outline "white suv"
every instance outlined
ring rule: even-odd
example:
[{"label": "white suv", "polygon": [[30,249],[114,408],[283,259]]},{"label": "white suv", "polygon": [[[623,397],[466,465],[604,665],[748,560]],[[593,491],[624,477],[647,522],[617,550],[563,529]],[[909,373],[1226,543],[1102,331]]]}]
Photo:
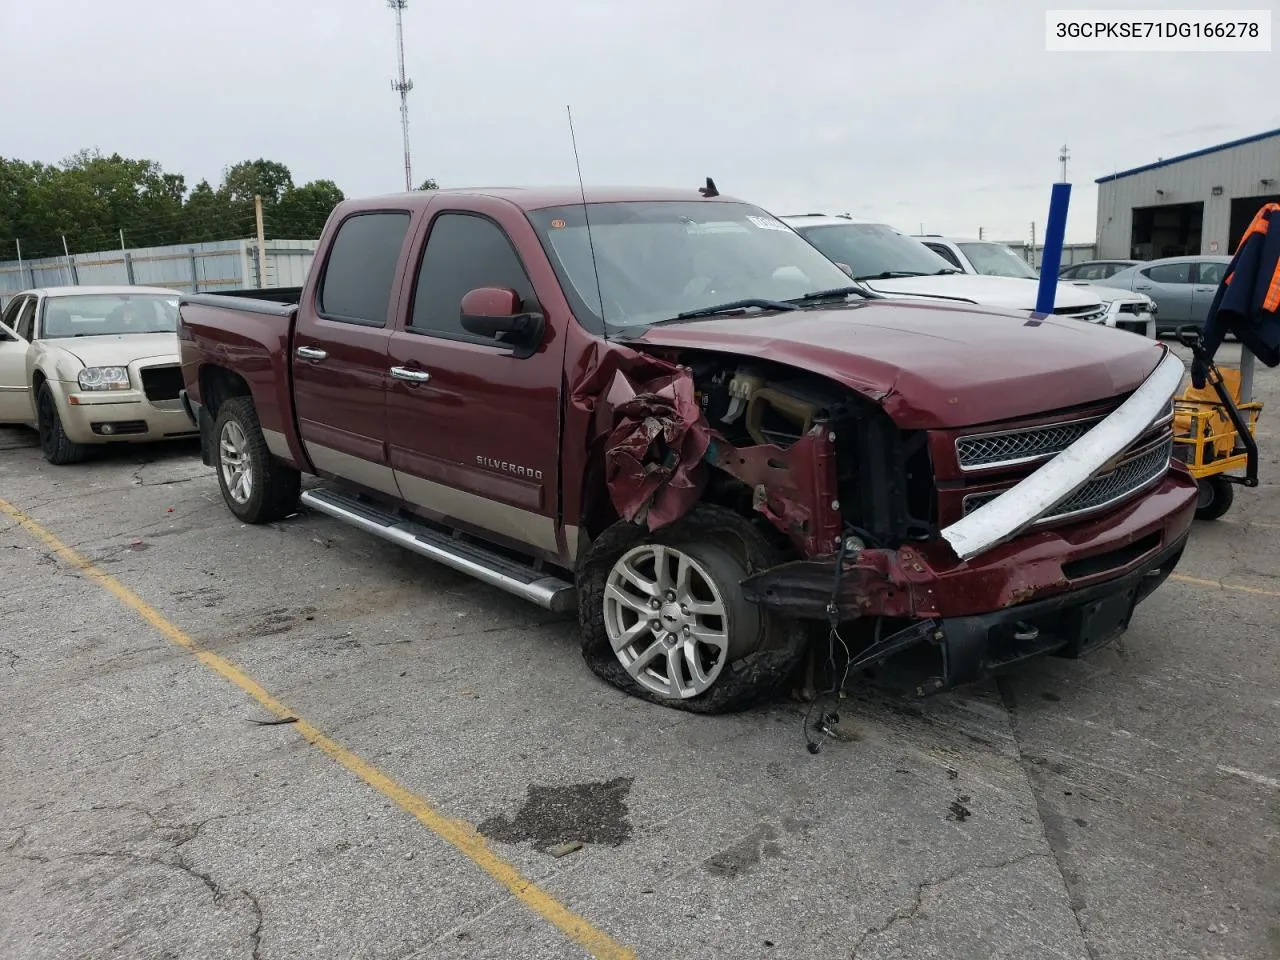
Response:
[{"label": "white suv", "polygon": [[[991,241],[916,234],[915,238],[965,274],[1029,279],[1039,283],[1039,274],[1009,246]],[[1104,302],[1109,310],[1108,325],[1155,337],[1157,308],[1154,299],[1144,294],[1124,290],[1119,297],[1103,286],[1078,281],[1063,281],[1084,289]]]},{"label": "white suv", "polygon": [[[1029,311],[1035,310],[1039,278],[994,276],[963,272],[919,241],[883,223],[843,215],[805,214],[779,218],[839,265],[859,284],[887,296],[954,300]],[[1054,314],[1114,327],[1116,323],[1110,303],[1122,295],[1113,290],[1106,291],[1105,300],[1096,290],[1071,283],[1059,283],[1055,298]]]}]

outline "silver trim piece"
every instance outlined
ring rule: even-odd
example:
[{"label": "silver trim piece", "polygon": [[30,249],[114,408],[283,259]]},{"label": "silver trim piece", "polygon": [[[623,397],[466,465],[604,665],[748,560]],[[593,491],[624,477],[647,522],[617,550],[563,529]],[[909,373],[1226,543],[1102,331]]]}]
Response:
[{"label": "silver trim piece", "polygon": [[518,564],[466,541],[456,539],[334,491],[314,488],[301,494],[301,503],[361,530],[398,545],[504,591],[527,600],[556,613],[568,613],[577,608],[575,587],[565,581]]},{"label": "silver trim piece", "polygon": [[416,383],[426,383],[431,379],[429,371],[419,370],[398,366],[390,367],[390,374],[392,378],[404,381]]},{"label": "silver trim piece", "polygon": [[327,352],[321,349],[307,346],[301,346],[296,349],[296,354],[301,358],[308,360],[317,361],[327,359]]},{"label": "silver trim piece", "polygon": [[1181,382],[1186,368],[1182,361],[1166,348],[1164,357],[1152,373],[1122,404],[1095,427],[1061,453],[990,502],[942,530],[941,535],[962,560],[967,560],[1012,538],[1076,492],[1110,461],[1148,431],[1155,420],[1162,415]]},{"label": "silver trim piece", "polygon": [[402,499],[432,515],[439,515],[449,521],[465,524],[508,538],[517,543],[553,554],[559,551],[555,519],[464,490],[419,477],[402,469],[394,469],[393,475]]},{"label": "silver trim piece", "polygon": [[358,457],[303,438],[303,448],[314,467],[319,471],[398,498],[402,495],[394,473],[389,466]]}]

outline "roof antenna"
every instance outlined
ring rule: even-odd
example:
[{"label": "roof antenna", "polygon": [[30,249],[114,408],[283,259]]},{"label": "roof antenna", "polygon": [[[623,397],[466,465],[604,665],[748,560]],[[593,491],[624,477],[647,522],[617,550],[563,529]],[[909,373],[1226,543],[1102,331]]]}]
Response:
[{"label": "roof antenna", "polygon": [[605,324],[603,297],[596,258],[583,179],[570,106],[566,105],[567,114],[579,184],[584,216],[584,220],[592,263],[594,277],[597,289],[601,322]]},{"label": "roof antenna", "polygon": [[714,198],[720,195],[715,185],[714,180],[710,177],[706,177],[706,186],[699,188],[699,193],[705,198]]}]

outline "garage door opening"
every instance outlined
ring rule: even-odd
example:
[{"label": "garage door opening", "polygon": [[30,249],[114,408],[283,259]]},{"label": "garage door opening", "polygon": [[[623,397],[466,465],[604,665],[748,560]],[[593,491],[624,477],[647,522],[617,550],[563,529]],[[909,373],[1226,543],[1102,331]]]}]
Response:
[{"label": "garage door opening", "polygon": [[1232,199],[1231,208],[1228,249],[1216,252],[1228,255],[1233,254],[1249,224],[1260,208],[1268,203],[1280,203],[1280,194],[1273,194]]},{"label": "garage door opening", "polygon": [[1194,255],[1201,253],[1201,235],[1203,216],[1203,202],[1134,208],[1130,256],[1135,259],[1147,260],[1173,256]]}]

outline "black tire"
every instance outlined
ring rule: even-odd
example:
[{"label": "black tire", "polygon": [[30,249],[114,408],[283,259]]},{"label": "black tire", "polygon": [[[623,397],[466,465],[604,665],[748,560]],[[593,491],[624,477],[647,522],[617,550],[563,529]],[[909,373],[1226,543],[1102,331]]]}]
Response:
[{"label": "black tire", "polygon": [[688,699],[660,696],[635,681],[612,650],[605,625],[604,599],[607,577],[615,562],[630,549],[650,542],[682,547],[701,561],[706,568],[731,581],[723,587],[735,591],[743,578],[782,562],[780,553],[753,524],[730,510],[703,504],[683,518],[653,533],[638,524],[620,522],[605,530],[576,572],[582,655],[593,672],[608,683],[633,696],[668,707],[703,714],[727,713],[742,710],[776,693],[795,674],[807,649],[809,634],[805,624],[759,610],[753,617],[758,634],[749,640],[752,651],[726,663],[710,688]]},{"label": "black tire", "polygon": [[1217,520],[1226,514],[1232,506],[1234,498],[1234,485],[1221,477],[1215,476],[1198,480],[1198,499],[1196,511],[1196,519],[1206,521]]},{"label": "black tire", "polygon": [[[219,408],[213,431],[213,461],[224,500],[233,514],[244,523],[263,524],[278,521],[297,511],[301,480],[300,472],[273,457],[267,447],[252,400],[246,397],[237,397],[225,401]],[[227,472],[224,468],[222,439],[228,424],[235,424],[243,436],[246,465],[250,478],[250,490],[247,497],[240,499],[229,490]]]},{"label": "black tire", "polygon": [[46,460],[53,465],[67,465],[82,461],[88,454],[87,445],[75,443],[69,439],[61,422],[53,392],[48,382],[43,382],[37,394],[37,421],[41,450]]}]

